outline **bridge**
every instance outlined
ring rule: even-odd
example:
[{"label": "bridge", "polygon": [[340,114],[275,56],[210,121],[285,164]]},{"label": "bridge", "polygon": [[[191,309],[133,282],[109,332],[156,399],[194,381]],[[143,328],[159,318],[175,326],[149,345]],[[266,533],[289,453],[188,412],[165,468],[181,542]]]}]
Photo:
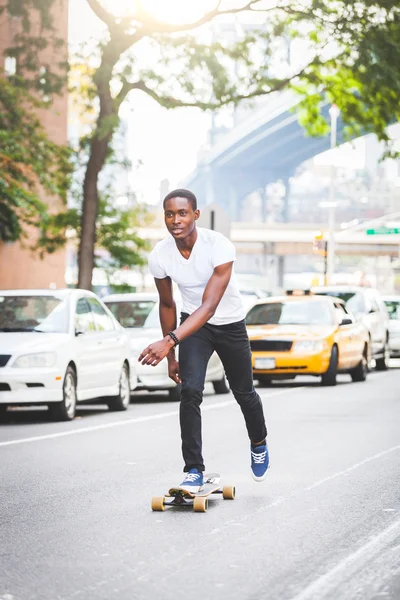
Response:
[{"label": "bridge", "polygon": [[[289,181],[300,164],[316,155],[329,149],[330,145],[329,137],[310,138],[298,122],[298,116],[294,111],[299,99],[292,91],[286,91],[272,96],[226,134],[220,136],[212,147],[200,159],[197,169],[181,185],[194,191],[201,205],[216,202],[224,208],[233,221],[239,219],[241,203],[247,195],[257,190],[264,190],[267,185],[278,180],[283,180],[286,190],[286,206],[283,217],[287,221],[287,199],[289,191]],[[343,127],[339,120],[338,125],[338,143],[343,143]],[[322,110],[325,117],[328,117],[329,106],[325,105]]]},{"label": "bridge", "polygon": [[[239,254],[243,252],[260,252],[272,255],[282,256],[295,255],[313,255],[313,244],[317,231],[328,232],[328,226],[319,224],[291,224],[283,223],[267,224],[239,222],[231,222],[230,238],[237,248]],[[359,225],[358,227],[336,232],[336,253],[346,255],[362,255],[399,257],[400,233],[388,235],[383,233],[371,236]],[[165,225],[156,226],[143,228],[139,231],[143,238],[149,240],[152,245],[166,237]]]}]

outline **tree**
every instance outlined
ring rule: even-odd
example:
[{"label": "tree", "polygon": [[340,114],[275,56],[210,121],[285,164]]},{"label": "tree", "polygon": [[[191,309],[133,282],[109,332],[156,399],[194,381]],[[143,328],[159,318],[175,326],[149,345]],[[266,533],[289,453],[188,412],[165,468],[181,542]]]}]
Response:
[{"label": "tree", "polygon": [[[41,104],[24,89],[12,85],[6,78],[0,77],[0,241],[5,242],[20,240],[26,237],[26,226],[32,226],[43,233],[49,215],[48,206],[40,199],[43,192],[60,197],[65,203],[71,169],[68,148],[60,146],[50,141],[34,111]],[[46,244],[40,244],[43,251],[53,251],[52,237],[48,236]]]},{"label": "tree", "polygon": [[[55,95],[65,93],[69,64],[61,58],[65,53],[64,41],[57,36],[52,9],[58,0],[7,0],[0,8],[0,17],[5,12],[19,24],[10,46],[5,49],[5,55],[15,61],[15,73],[0,78],[0,241],[17,241],[29,236],[25,225],[34,226],[39,231],[34,247],[42,253],[55,251],[66,243],[66,235],[81,237],[82,205],[82,169],[86,169],[88,157],[89,139],[83,136],[74,150],[54,144],[47,135],[37,115],[37,110],[50,108]],[[137,228],[149,223],[150,218],[146,209],[137,203],[131,208],[119,208],[113,201],[112,189],[98,187],[99,209],[95,250],[105,250],[107,255],[97,252],[95,265],[103,268],[110,277],[114,270],[143,264],[142,252],[148,248],[148,243],[137,234]],[[65,204],[68,190],[73,197],[76,208],[67,208],[55,214],[50,212],[46,203],[41,200],[43,192],[60,197]],[[113,167],[129,167],[116,158],[110,142],[103,166],[109,164]],[[52,49],[51,61],[45,59],[44,51]]]},{"label": "tree", "polygon": [[[131,12],[115,14],[106,9],[100,0],[86,0],[104,26],[104,35],[93,54],[97,62],[84,59],[79,67],[86,72],[88,84],[85,89],[88,104],[96,109],[96,123],[91,134],[89,155],[83,186],[82,235],[79,256],[79,286],[90,289],[96,236],[96,220],[99,208],[98,179],[119,120],[119,109],[132,91],[144,92],[165,108],[194,106],[206,110],[276,92],[292,86],[298,92],[301,121],[311,134],[324,134],[328,126],[321,114],[321,99],[337,102],[340,107],[344,122],[355,131],[374,131],[380,139],[387,140],[386,126],[400,117],[399,101],[400,83],[397,66],[400,62],[400,12],[397,0],[336,0],[311,0],[307,3],[279,0],[274,6],[261,0],[244,0],[233,8],[225,7],[223,0],[216,0],[215,7],[193,22],[179,25],[162,22],[145,9],[145,1],[130,2]],[[247,33],[234,46],[222,41],[202,42],[205,26],[221,16],[250,12],[266,17],[258,29]],[[283,35],[308,40],[307,58],[299,69],[282,77],[274,69],[274,48]],[[147,48],[149,57],[155,57],[154,66],[139,67],[137,48]]]},{"label": "tree", "polygon": [[[41,198],[43,193],[58,197],[65,203],[70,180],[71,169],[69,148],[51,142],[37,115],[40,109],[49,107],[53,94],[60,92],[66,82],[65,64],[44,65],[40,54],[48,42],[59,48],[61,43],[55,36],[48,10],[52,0],[39,3],[32,0],[21,2],[10,0],[7,5],[0,7],[0,15],[7,10],[10,16],[19,18],[21,25],[19,33],[14,38],[12,47],[6,49],[7,57],[15,59],[15,73],[0,76],[0,241],[6,242],[26,239],[28,235],[26,226],[34,227],[39,233],[37,246],[44,252],[52,252],[55,248],[54,238],[44,231],[50,217],[48,206]],[[35,33],[31,26],[31,13],[34,8],[39,31]],[[43,30],[47,32],[47,36],[43,35]]]},{"label": "tree", "polygon": [[[115,285],[115,280],[120,271],[145,264],[144,253],[150,249],[150,243],[137,232],[153,222],[153,216],[146,205],[140,203],[130,188],[128,177],[133,167],[131,162],[121,149],[114,150],[114,139],[109,148],[103,171],[103,177],[98,186],[99,204],[96,222],[96,236],[94,250],[94,267],[100,268],[106,275],[109,283]],[[55,249],[64,245],[66,234],[72,244],[77,244],[81,240],[82,212],[83,208],[82,193],[82,183],[88,160],[89,137],[84,136],[77,140],[71,140],[73,150],[72,157],[73,175],[69,191],[69,208],[55,215],[46,215],[38,247]],[[71,105],[74,114],[80,105],[79,99],[74,97]],[[126,133],[121,130],[121,140]]]}]

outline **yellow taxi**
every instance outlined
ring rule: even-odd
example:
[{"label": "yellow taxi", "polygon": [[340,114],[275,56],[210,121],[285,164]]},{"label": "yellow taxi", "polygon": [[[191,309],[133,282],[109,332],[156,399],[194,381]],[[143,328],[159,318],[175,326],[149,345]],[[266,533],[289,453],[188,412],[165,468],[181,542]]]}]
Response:
[{"label": "yellow taxi", "polygon": [[252,355],[253,374],[261,386],[269,385],[274,379],[293,379],[299,375],[309,375],[320,376],[322,385],[335,386],[338,373],[349,373],[353,381],[365,381],[368,372],[369,340],[367,329],[348,310],[342,300],[333,297],[312,295],[308,292],[287,292],[286,296],[278,297],[271,297],[258,301],[248,312],[246,319]]}]

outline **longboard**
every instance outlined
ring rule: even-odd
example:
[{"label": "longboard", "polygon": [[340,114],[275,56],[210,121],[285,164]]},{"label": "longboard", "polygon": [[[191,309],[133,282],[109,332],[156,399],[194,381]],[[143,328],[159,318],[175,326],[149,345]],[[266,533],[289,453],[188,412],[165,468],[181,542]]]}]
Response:
[{"label": "longboard", "polygon": [[224,499],[235,499],[235,486],[225,486],[221,487],[220,482],[220,475],[216,473],[204,474],[204,486],[199,492],[193,493],[178,486],[169,489],[168,493],[161,497],[153,497],[151,505],[153,511],[164,511],[166,506],[173,506],[177,507],[192,506],[195,512],[206,512],[208,507],[208,497],[212,494],[222,494]]}]

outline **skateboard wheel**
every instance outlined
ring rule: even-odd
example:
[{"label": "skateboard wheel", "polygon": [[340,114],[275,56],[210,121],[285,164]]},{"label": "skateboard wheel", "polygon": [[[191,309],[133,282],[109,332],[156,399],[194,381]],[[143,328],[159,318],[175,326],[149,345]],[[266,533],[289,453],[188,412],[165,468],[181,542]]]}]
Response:
[{"label": "skateboard wheel", "polygon": [[208,498],[204,497],[199,497],[199,496],[194,498],[193,507],[194,511],[197,512],[206,512],[208,507]]},{"label": "skateboard wheel", "polygon": [[235,499],[235,487],[233,486],[224,486],[223,489],[223,498],[226,499],[231,499],[231,500]]},{"label": "skateboard wheel", "polygon": [[152,500],[151,505],[152,511],[164,511],[165,509],[164,501],[164,497],[153,497]]}]

